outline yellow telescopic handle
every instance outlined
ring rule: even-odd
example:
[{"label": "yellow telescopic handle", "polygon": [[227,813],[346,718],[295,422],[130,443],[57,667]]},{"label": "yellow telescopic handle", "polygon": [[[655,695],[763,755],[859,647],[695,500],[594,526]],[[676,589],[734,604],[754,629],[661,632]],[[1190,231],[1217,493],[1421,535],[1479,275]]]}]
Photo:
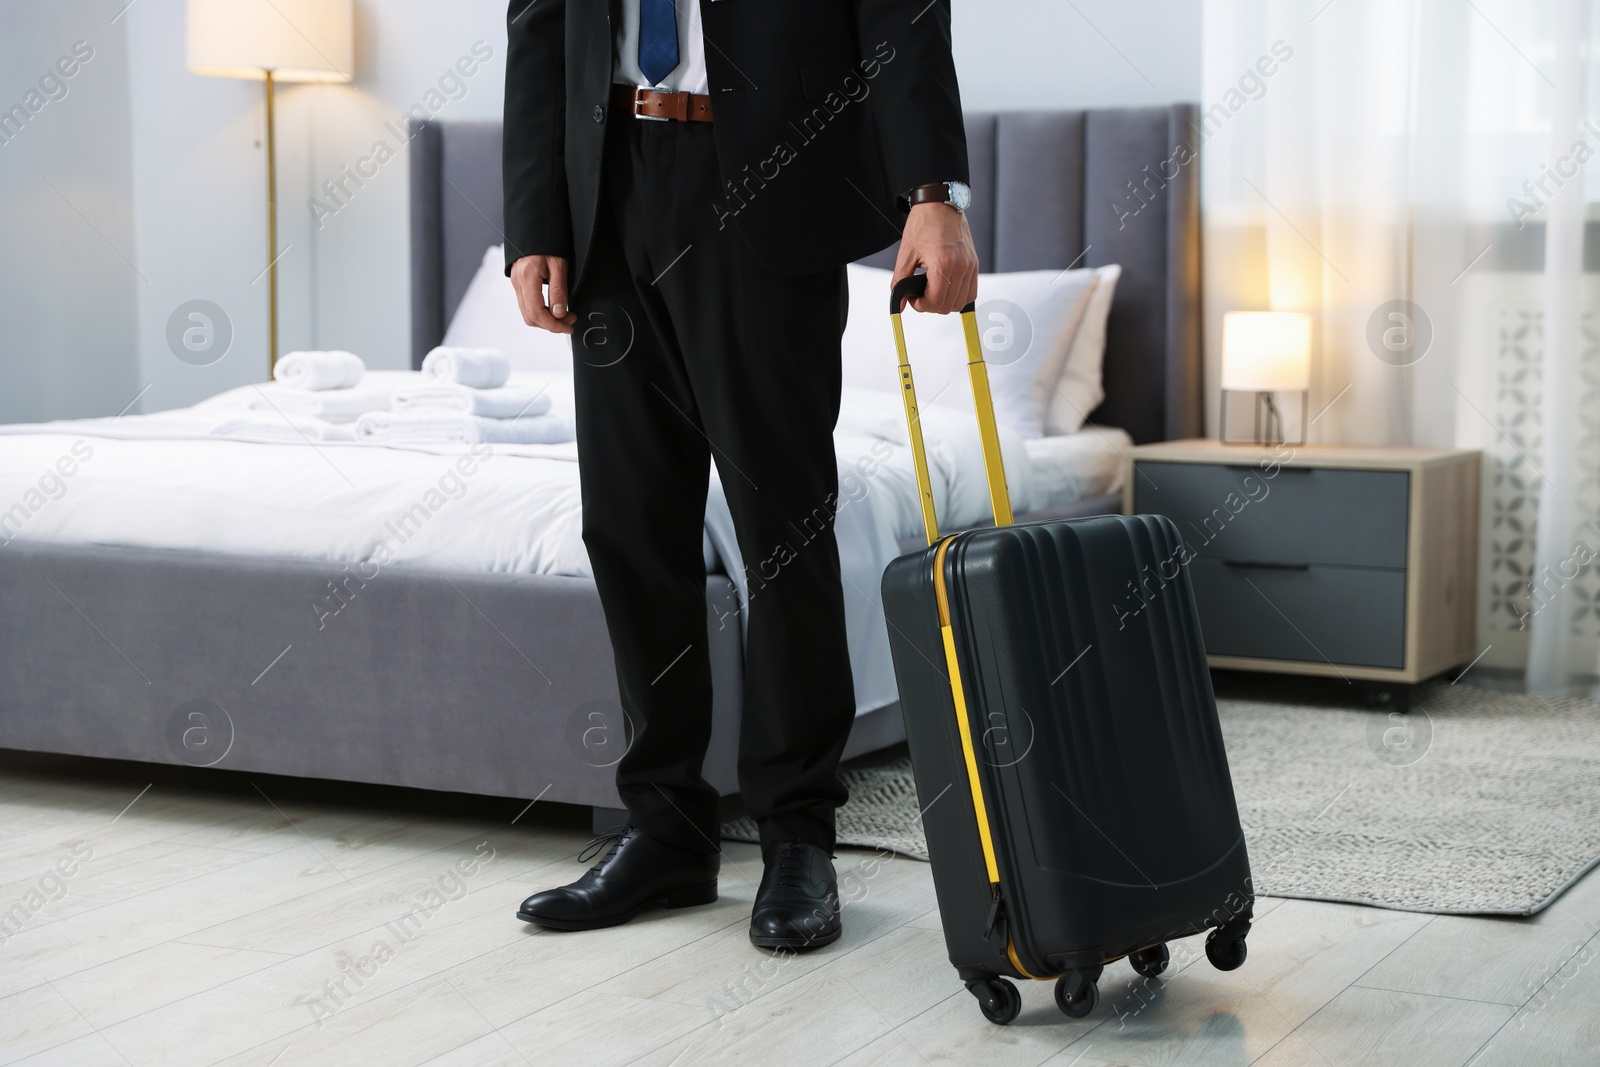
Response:
[{"label": "yellow telescopic handle", "polygon": [[[979,335],[974,304],[968,304],[961,313],[968,354],[968,365],[984,458],[986,476],[996,526],[1010,525],[1013,519],[990,388]],[[926,274],[915,274],[899,280],[892,288],[890,312],[898,358],[898,367],[927,544],[932,545],[938,540],[938,525],[915,391],[901,317],[903,304],[906,299],[923,295],[926,291]]]}]

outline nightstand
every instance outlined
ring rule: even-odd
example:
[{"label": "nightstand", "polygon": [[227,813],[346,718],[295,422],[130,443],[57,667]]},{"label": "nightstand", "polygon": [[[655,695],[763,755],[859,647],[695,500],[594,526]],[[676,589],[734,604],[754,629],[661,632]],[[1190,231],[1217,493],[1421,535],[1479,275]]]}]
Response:
[{"label": "nightstand", "polygon": [[[1212,667],[1328,676],[1408,686],[1474,659],[1480,453],[1468,450],[1389,447],[1223,445],[1214,440],[1184,440],[1133,448],[1124,480],[1124,512],[1162,513],[1174,521],[1186,540],[1186,566],[1196,598]],[[1154,572],[1144,582],[1164,580]]]}]

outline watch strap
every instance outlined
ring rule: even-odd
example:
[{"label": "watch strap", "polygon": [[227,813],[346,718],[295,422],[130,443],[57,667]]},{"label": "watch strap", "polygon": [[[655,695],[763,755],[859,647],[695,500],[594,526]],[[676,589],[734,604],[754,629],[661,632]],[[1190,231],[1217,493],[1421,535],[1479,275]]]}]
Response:
[{"label": "watch strap", "polygon": [[916,186],[908,191],[905,198],[910,206],[926,203],[950,203],[952,199],[951,193],[947,182],[934,182]]}]

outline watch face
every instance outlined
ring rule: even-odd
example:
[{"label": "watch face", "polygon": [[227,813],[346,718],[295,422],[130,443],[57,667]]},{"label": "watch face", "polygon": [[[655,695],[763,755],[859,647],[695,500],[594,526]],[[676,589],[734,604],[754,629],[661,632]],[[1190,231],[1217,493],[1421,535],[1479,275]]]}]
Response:
[{"label": "watch face", "polygon": [[970,206],[972,198],[970,187],[963,182],[948,182],[951,205],[964,214]]}]

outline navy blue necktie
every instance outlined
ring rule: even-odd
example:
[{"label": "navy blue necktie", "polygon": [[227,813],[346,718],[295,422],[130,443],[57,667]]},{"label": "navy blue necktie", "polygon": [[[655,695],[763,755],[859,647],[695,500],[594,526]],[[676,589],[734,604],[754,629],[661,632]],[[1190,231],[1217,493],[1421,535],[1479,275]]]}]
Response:
[{"label": "navy blue necktie", "polygon": [[674,0],[639,0],[639,28],[638,58],[640,70],[651,85],[658,85],[679,65],[679,51]]}]

